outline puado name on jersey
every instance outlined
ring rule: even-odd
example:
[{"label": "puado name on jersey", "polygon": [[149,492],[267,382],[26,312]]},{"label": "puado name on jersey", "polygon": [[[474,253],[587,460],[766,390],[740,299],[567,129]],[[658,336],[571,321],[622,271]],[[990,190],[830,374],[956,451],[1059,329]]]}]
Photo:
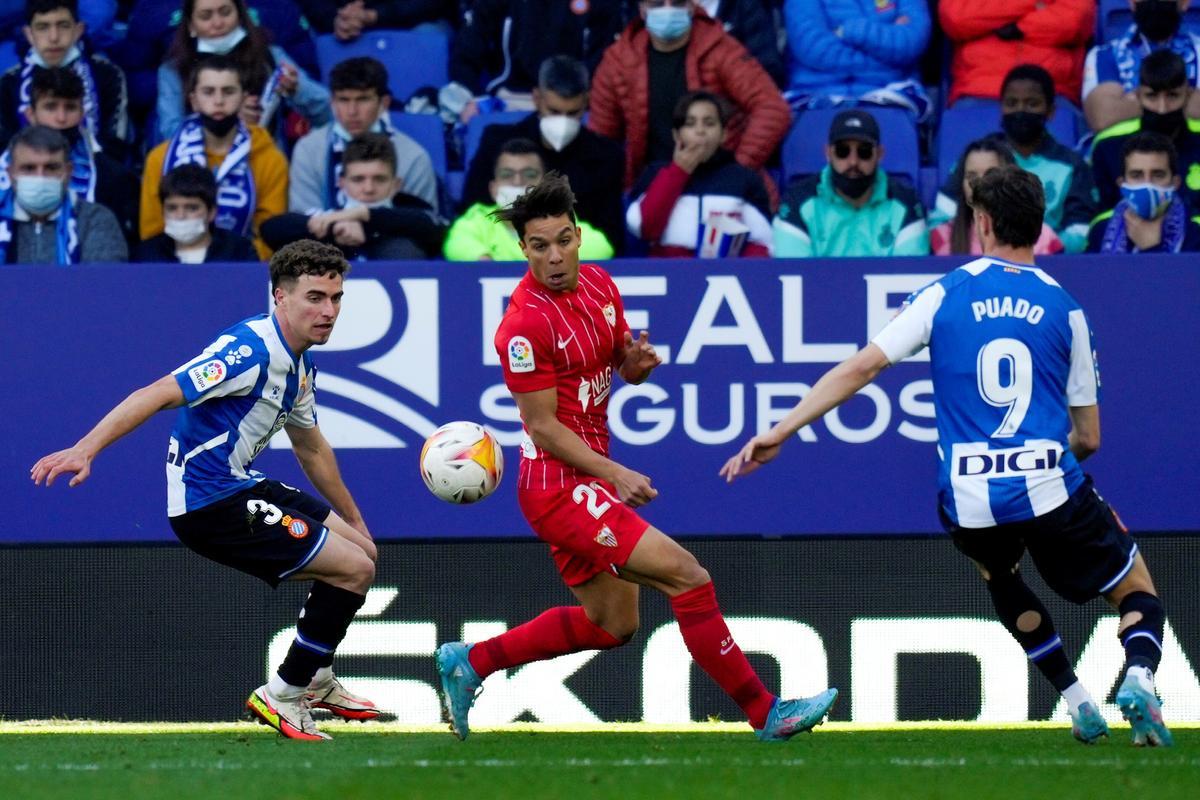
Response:
[{"label": "puado name on jersey", "polygon": [[980,322],[985,317],[992,319],[1003,317],[1010,317],[1020,319],[1024,319],[1031,324],[1036,325],[1042,318],[1045,312],[1041,305],[1033,304],[1023,298],[1014,299],[1008,295],[1003,297],[993,297],[978,301],[971,302],[971,308],[976,322]]},{"label": "puado name on jersey", "polygon": [[607,401],[612,387],[613,368],[609,364],[606,368],[590,378],[581,376],[578,394],[578,398],[583,411],[587,411],[590,400],[594,408],[598,407]]}]

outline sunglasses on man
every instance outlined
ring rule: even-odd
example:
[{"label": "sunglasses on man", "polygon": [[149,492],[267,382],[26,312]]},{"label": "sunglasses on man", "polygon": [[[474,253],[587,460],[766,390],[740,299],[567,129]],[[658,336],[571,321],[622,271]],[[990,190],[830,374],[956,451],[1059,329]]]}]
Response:
[{"label": "sunglasses on man", "polygon": [[[860,142],[853,146],[859,160],[869,161],[875,156],[875,145],[864,142]],[[845,159],[850,156],[852,149],[851,143],[847,142],[839,142],[834,145],[834,154],[839,159]]]}]

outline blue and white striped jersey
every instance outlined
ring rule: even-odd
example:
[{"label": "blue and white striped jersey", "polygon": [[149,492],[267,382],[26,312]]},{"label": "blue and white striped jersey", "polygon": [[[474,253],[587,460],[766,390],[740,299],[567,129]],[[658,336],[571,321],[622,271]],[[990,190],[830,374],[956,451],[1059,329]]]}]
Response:
[{"label": "blue and white striped jersey", "polygon": [[1043,270],[984,256],[965,265],[911,295],[901,312],[873,340],[893,364],[929,346],[939,442],[939,499],[945,513],[962,528],[983,528],[1039,516],[1059,507],[1083,483],[1083,473],[1067,444],[1071,424],[1068,408],[1095,405],[1099,399],[1099,378],[1089,325],[1079,304]]},{"label": "blue and white striped jersey", "polygon": [[221,500],[261,481],[265,476],[251,469],[252,461],[285,423],[308,429],[315,425],[315,369],[308,351],[297,359],[284,341],[274,315],[261,315],[243,321],[225,330],[199,355],[173,372],[188,404],[180,408],[171,436],[167,460],[168,516],[175,517]]}]

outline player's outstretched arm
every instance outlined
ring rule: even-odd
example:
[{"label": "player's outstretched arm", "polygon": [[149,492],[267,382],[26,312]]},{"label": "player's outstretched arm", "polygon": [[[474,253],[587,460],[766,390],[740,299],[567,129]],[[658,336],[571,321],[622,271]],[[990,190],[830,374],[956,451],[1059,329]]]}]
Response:
[{"label": "player's outstretched arm", "polygon": [[620,500],[633,507],[642,506],[654,499],[658,493],[652,486],[649,478],[599,454],[586,445],[578,435],[560,422],[557,417],[557,389],[552,387],[544,390],[512,394],[535,445],[567,464],[582,472],[599,477],[613,484]]},{"label": "player's outstretched arm", "polygon": [[284,426],[295,454],[306,477],[346,523],[370,538],[370,534],[358,507],[341,476],[333,449],[317,426],[306,428],[290,424]]},{"label": "player's outstretched arm", "polygon": [[167,375],[152,384],[136,390],[115,407],[86,435],[72,447],[43,457],[31,468],[31,477],[35,484],[44,482],[49,487],[60,474],[73,474],[69,484],[72,488],[89,477],[91,464],[98,453],[121,437],[134,430],[159,411],[184,405],[184,395],[173,375]]},{"label": "player's outstretched arm", "polygon": [[618,372],[624,381],[630,384],[636,385],[644,382],[655,368],[661,365],[662,361],[648,340],[648,331],[643,330],[635,341],[630,331],[625,331],[623,348],[624,356],[622,363],[618,366]]},{"label": "player's outstretched arm", "polygon": [[725,463],[718,473],[729,482],[740,476],[749,474],[776,457],[784,443],[801,428],[820,418],[830,410],[840,405],[873,380],[890,362],[878,346],[871,343],[823,375],[799,403],[782,419],[769,430],[750,439],[739,452]]}]

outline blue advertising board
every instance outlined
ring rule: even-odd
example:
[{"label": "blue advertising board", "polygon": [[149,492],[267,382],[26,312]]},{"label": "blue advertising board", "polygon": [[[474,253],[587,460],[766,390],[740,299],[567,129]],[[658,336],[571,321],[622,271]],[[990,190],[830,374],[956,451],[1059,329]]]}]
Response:
[{"label": "blue advertising board", "polygon": [[[628,321],[635,332],[645,328],[666,362],[644,386],[615,386],[609,405],[614,458],[652,477],[661,496],[643,511],[652,524],[675,535],[885,534],[935,532],[935,429],[927,360],[898,363],[842,408],[802,432],[770,469],[727,487],[716,471],[747,437],[776,422],[824,371],[866,343],[910,293],[957,264],[951,259],[911,259],[736,262],[624,261],[608,265],[624,294]],[[329,344],[316,350],[319,425],[336,448],[342,472],[377,538],[510,536],[528,534],[513,491],[521,424],[502,377],[491,339],[523,266],[510,264],[356,264],[347,281],[343,313]],[[77,487],[34,488],[27,471],[42,454],[71,445],[123,397],[197,355],[225,326],[270,308],[264,266],[94,265],[80,268],[6,267],[8,336],[0,382],[0,488],[6,505],[0,542],[168,541],[163,470],[173,412],[163,413],[100,455],[89,480]],[[1086,466],[1134,530],[1200,531],[1199,474],[1189,454],[1200,428],[1191,405],[1200,388],[1195,366],[1200,315],[1200,269],[1192,257],[1139,257],[1131,261],[1094,257],[1058,257],[1045,266],[1083,304],[1095,330],[1102,376],[1104,447]],[[496,495],[474,506],[452,508],[426,492],[417,470],[421,441],[440,424],[456,418],[480,421],[497,433],[506,447],[509,476]],[[273,477],[306,485],[282,434],[259,457],[255,466]]]}]

